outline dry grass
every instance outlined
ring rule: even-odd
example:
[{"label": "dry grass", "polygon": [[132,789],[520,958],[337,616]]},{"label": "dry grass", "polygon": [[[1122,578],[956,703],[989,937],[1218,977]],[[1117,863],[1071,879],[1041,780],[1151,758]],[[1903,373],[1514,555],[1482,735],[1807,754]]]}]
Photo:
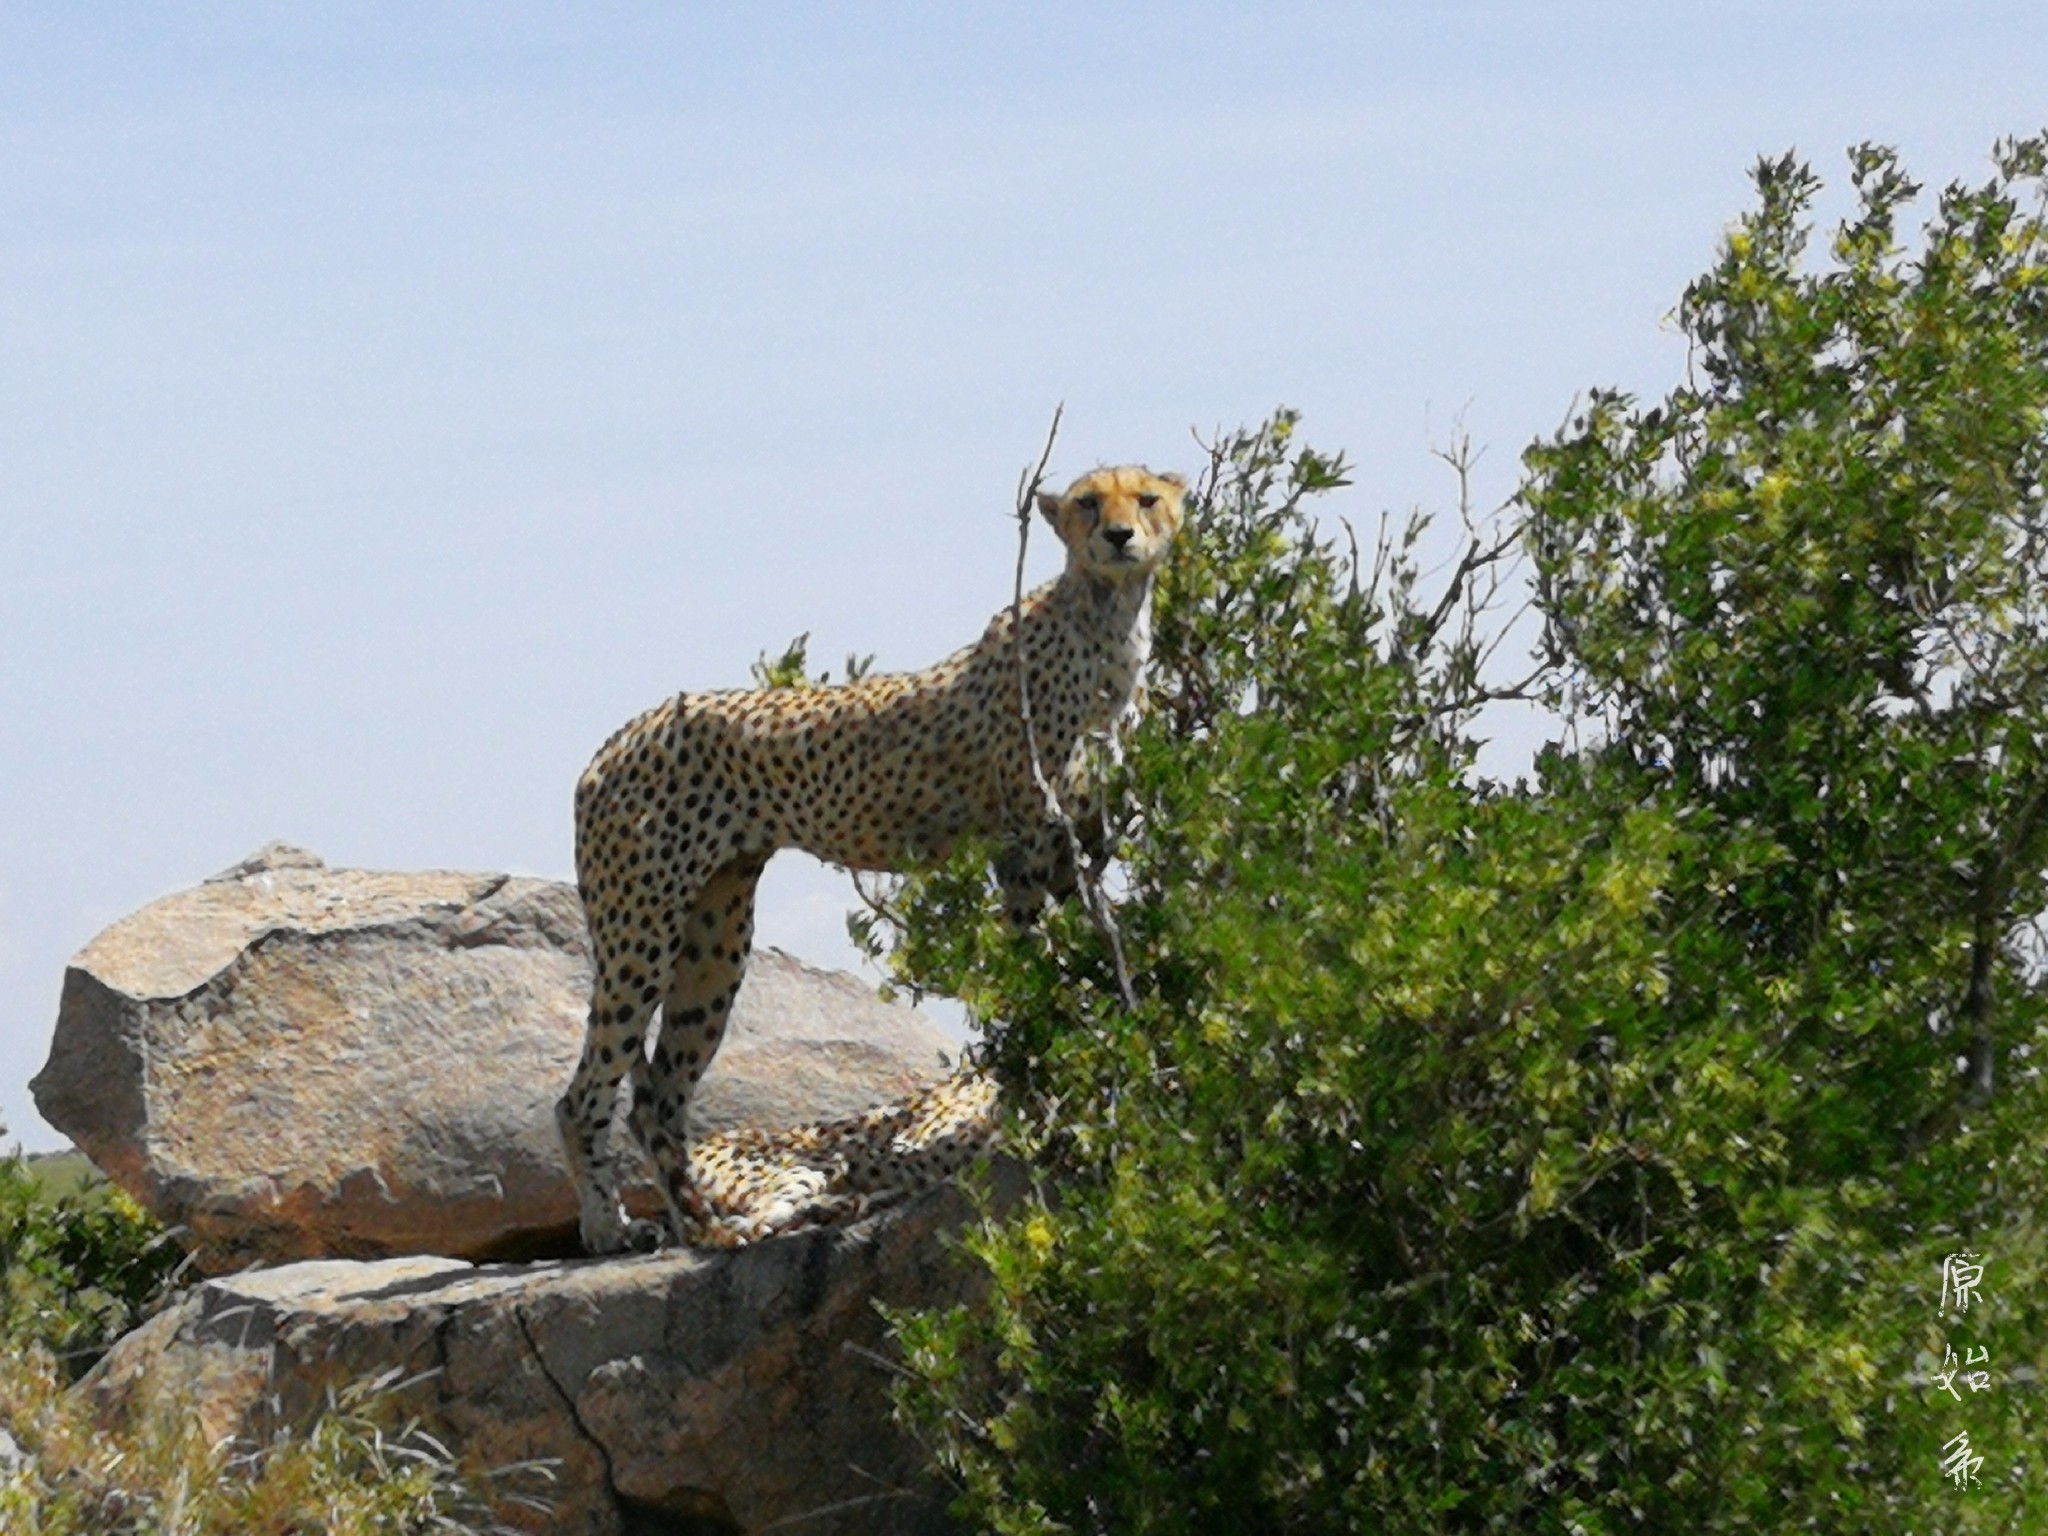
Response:
[{"label": "dry grass", "polygon": [[11,1536],[412,1536],[416,1533],[484,1533],[504,1530],[447,1449],[413,1423],[395,1424],[379,1405],[399,1383],[388,1379],[367,1383],[338,1395],[308,1432],[279,1434],[264,1445],[209,1444],[191,1420],[156,1414],[134,1432],[107,1433],[63,1386],[57,1363],[45,1349],[32,1345],[0,1351],[0,1422],[27,1453],[26,1465],[0,1474],[0,1530]]},{"label": "dry grass", "polygon": [[143,1412],[129,1428],[104,1427],[69,1387],[112,1343],[172,1298],[182,1270],[176,1245],[129,1199],[65,1160],[28,1160],[0,1155],[0,1428],[26,1455],[10,1458],[0,1442],[0,1536],[416,1536],[504,1531],[491,1507],[546,1506],[520,1495],[544,1487],[548,1469],[531,1464],[482,1477],[467,1476],[447,1449],[395,1410],[410,1382],[392,1376],[339,1390],[315,1423],[249,1441],[210,1442],[191,1413]]}]

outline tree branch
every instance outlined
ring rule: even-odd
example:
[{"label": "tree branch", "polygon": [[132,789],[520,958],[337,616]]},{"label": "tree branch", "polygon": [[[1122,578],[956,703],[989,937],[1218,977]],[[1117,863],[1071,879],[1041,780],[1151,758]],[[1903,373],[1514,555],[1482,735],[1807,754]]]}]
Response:
[{"label": "tree branch", "polygon": [[2023,805],[1980,882],[1973,907],[1973,937],[1969,980],[1957,1014],[1968,1031],[1968,1099],[1978,1107],[1989,1102],[1995,1089],[1996,1047],[1993,1014],[1995,995],[1994,969],[2003,933],[2002,917],[2011,892],[2013,870],[2048,818],[2048,778],[2043,778]]}]

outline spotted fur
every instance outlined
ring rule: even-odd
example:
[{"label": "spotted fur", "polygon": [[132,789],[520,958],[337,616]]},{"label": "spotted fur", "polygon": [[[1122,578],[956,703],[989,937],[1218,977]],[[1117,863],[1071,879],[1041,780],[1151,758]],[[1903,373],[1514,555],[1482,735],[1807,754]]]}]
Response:
[{"label": "spotted fur", "polygon": [[890,1200],[950,1180],[991,1146],[996,1134],[997,1099],[991,1078],[963,1070],[899,1103],[838,1120],[772,1132],[746,1128],[706,1138],[690,1148],[692,1177],[707,1214],[692,1223],[687,1239],[696,1246],[734,1247],[780,1231],[856,1218]]},{"label": "spotted fur", "polygon": [[[755,884],[772,853],[793,846],[850,869],[902,871],[940,861],[963,836],[992,837],[1006,914],[1020,924],[1073,891],[1076,876],[1067,821],[1092,826],[1090,745],[1110,737],[1135,696],[1149,651],[1151,590],[1158,563],[1182,521],[1183,481],[1131,467],[1095,471],[1038,504],[1067,550],[1063,574],[996,615],[978,642],[924,672],[866,678],[835,688],[679,694],[628,723],[601,748],[577,785],[577,873],[595,951],[596,975],[584,1050],[556,1117],[579,1194],[583,1242],[594,1252],[616,1251],[634,1238],[620,1205],[608,1143],[622,1079],[632,1079],[631,1126],[656,1168],[673,1236],[682,1241],[713,1215],[692,1177],[687,1131],[690,1099],[719,1046],[750,952]],[[886,1163],[878,1181],[923,1179],[929,1162]]]}]

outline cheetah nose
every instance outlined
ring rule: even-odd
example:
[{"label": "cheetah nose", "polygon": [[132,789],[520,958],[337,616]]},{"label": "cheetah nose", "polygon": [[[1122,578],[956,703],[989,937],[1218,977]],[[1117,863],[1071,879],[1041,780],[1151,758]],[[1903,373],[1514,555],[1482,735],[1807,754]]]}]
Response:
[{"label": "cheetah nose", "polygon": [[1104,536],[1114,549],[1121,551],[1128,545],[1134,536],[1135,530],[1129,527],[1113,527],[1103,530]]}]

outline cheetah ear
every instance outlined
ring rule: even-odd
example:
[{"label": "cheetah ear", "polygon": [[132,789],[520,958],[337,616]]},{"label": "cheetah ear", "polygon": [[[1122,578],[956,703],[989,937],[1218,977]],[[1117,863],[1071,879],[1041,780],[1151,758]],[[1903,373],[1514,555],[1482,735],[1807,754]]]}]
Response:
[{"label": "cheetah ear", "polygon": [[1051,493],[1041,492],[1036,495],[1037,508],[1047,522],[1057,528],[1059,510],[1063,499]]},{"label": "cheetah ear", "polygon": [[1186,477],[1177,473],[1168,472],[1157,475],[1159,480],[1174,487],[1179,490],[1185,490],[1187,485]]}]

